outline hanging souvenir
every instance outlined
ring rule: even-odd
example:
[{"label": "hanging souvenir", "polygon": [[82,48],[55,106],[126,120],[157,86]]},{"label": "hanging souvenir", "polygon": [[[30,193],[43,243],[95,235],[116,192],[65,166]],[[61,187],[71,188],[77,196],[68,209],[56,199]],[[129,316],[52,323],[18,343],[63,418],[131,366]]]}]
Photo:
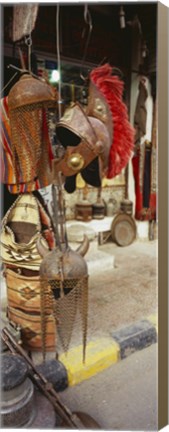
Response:
[{"label": "hanging souvenir", "polygon": [[46,337],[44,342],[42,331],[41,294],[40,295],[41,287],[39,269],[42,259],[37,250],[37,241],[41,234],[43,243],[50,251],[54,245],[53,226],[49,215],[41,201],[31,193],[29,194],[21,194],[8,211],[2,221],[1,244],[1,256],[4,268],[4,273],[7,289],[7,313],[9,321],[19,325],[21,329],[21,335],[24,346],[31,350],[41,350],[45,342],[45,350],[54,350],[56,341],[56,325],[52,313],[50,298],[50,291],[48,294],[48,308],[46,305],[46,315],[45,319],[46,327]]},{"label": "hanging souvenir", "polygon": [[1,256],[4,263],[8,265],[12,265],[14,267],[25,268],[38,271],[41,262],[41,258],[37,250],[36,245],[39,236],[42,230],[42,223],[44,218],[46,222],[47,235],[44,230],[43,236],[45,245],[51,249],[54,243],[52,225],[49,217],[38,200],[34,196],[33,194],[21,194],[15,201],[2,220],[1,237]]},{"label": "hanging souvenir", "polygon": [[71,105],[65,112],[64,116],[60,119],[56,126],[57,135],[61,143],[66,150],[63,158],[59,161],[54,161],[54,177],[58,171],[62,171],[66,178],[65,185],[65,189],[69,192],[75,191],[76,177],[77,173],[80,172],[83,179],[89,184],[96,187],[100,187],[102,177],[105,176],[111,178],[119,173],[126,165],[132,153],[134,132],[128,120],[127,109],[122,100],[123,86],[123,82],[116,76],[112,76],[112,68],[107,64],[93,70],[90,75],[89,93],[88,104],[85,111],[80,104],[76,103]]},{"label": "hanging souvenir", "polygon": [[53,158],[52,147],[49,134],[48,117],[48,107],[56,111],[56,94],[54,89],[46,83],[38,79],[34,78],[29,74],[24,74],[12,88],[9,93],[8,98],[1,99],[2,137],[1,141],[2,145],[2,181],[8,185],[9,191],[13,193],[28,192],[44,187],[51,184],[52,174],[52,169],[51,162]]},{"label": "hanging souvenir", "polygon": [[146,130],[147,114],[146,102],[148,95],[148,94],[145,83],[145,79],[143,78],[142,78],[139,83],[139,92],[137,100],[135,112],[134,117],[135,138],[135,147],[138,148],[141,142],[141,138],[146,134]]},{"label": "hanging souvenir", "polygon": [[99,187],[101,182],[101,177],[107,168],[109,151],[112,138],[112,120],[110,111],[107,102],[99,90],[91,83],[89,94],[90,99],[96,99],[96,94],[100,105],[100,109],[104,118],[106,124],[93,115],[88,116],[80,104],[76,103],[72,105],[65,111],[64,115],[56,125],[56,133],[61,143],[66,150],[63,158],[54,164],[55,174],[59,171],[63,172],[64,176],[66,177],[65,188],[68,192],[74,192],[76,185],[76,174],[81,171],[82,179],[93,186]]},{"label": "hanging souvenir", "polygon": [[[108,166],[106,176],[109,180],[110,179],[121,173],[123,168],[125,168],[132,154],[134,147],[134,130],[129,121],[127,107],[123,100],[124,82],[116,73],[116,68],[111,67],[108,63],[95,69],[91,72],[90,77],[91,79],[100,90],[104,96],[109,106],[111,112],[113,124],[113,133],[110,150],[108,158]],[[99,111],[99,106],[97,110],[97,116]]]},{"label": "hanging souvenir", "polygon": [[[43,328],[43,334],[46,335],[45,317],[47,316],[46,311],[48,304],[47,300],[49,291],[52,293],[53,305],[53,311],[56,321],[57,331],[61,341],[64,351],[68,351],[73,329],[77,319],[82,328],[83,340],[83,360],[85,359],[85,355],[87,331],[88,301],[88,272],[87,265],[83,257],[87,251],[89,246],[89,241],[86,236],[83,243],[77,251],[72,250],[68,245],[66,231],[64,215],[62,189],[57,196],[58,189],[52,186],[55,218],[55,232],[56,244],[54,249],[50,252],[39,239],[37,245],[39,252],[43,258],[40,267],[41,287],[41,301],[44,327]],[[60,211],[60,224],[58,220],[58,214]],[[81,315],[77,318],[77,311]]]},{"label": "hanging souvenir", "polygon": [[38,4],[31,4],[27,3],[29,4],[24,4],[14,5],[13,8],[13,27],[12,40],[15,42],[21,39],[32,32],[35,26],[36,21],[39,7]]},{"label": "hanging souvenir", "polygon": [[[134,120],[136,130],[135,137],[135,152],[132,160],[133,172],[135,184],[135,193],[136,197],[135,212],[135,218],[138,220],[147,220],[151,221],[156,219],[156,182],[157,180],[156,165],[156,106],[155,102],[153,103],[150,91],[150,85],[149,80],[146,78],[140,80],[139,87],[139,93],[136,105]],[[149,125],[150,130],[147,129]]]},{"label": "hanging souvenir", "polygon": [[154,154],[152,147],[152,143],[148,140],[145,140],[142,144],[136,155],[132,158],[133,171],[135,182],[136,203],[135,212],[135,218],[138,220],[156,220],[156,186],[154,172],[153,168],[156,164],[155,158],[153,158]]}]

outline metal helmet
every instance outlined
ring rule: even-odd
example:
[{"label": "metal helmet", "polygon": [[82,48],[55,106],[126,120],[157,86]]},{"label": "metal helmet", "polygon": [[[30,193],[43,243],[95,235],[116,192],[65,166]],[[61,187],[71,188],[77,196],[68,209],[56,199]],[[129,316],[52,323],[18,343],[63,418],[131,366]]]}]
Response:
[{"label": "metal helmet", "polygon": [[64,115],[56,125],[56,131],[60,142],[66,150],[62,159],[54,162],[54,173],[61,171],[66,178],[65,189],[69,192],[73,192],[75,189],[75,181],[77,173],[80,172],[84,180],[93,186],[98,187],[101,185],[101,178],[105,175],[108,168],[109,157],[109,153],[112,141],[112,131],[113,127],[112,122],[112,116],[107,102],[102,94],[91,81],[89,89],[89,94],[88,105],[85,111],[79,103],[76,102],[66,109]]}]

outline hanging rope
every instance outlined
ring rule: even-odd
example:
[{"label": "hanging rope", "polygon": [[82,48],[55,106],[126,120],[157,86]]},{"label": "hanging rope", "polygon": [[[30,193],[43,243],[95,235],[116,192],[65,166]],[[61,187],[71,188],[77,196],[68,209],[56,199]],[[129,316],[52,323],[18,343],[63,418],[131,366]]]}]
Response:
[{"label": "hanging rope", "polygon": [[[88,4],[85,4],[84,7],[84,18],[85,24],[89,27],[88,32],[88,33],[84,50],[84,53],[82,59],[80,72],[80,76],[85,82],[86,78],[84,76],[82,71],[84,66],[85,61],[88,48],[91,35],[92,30],[93,28],[91,15],[88,8]],[[82,34],[82,38],[84,38],[86,32],[86,28],[84,27]]]},{"label": "hanging rope", "polygon": [[59,4],[57,4],[56,17],[56,38],[57,38],[56,42],[57,46],[56,45],[57,51],[57,66],[59,74],[58,88],[59,96],[58,102],[58,106],[59,120],[61,116],[61,72],[60,55],[60,36],[59,25],[59,21],[60,11]]},{"label": "hanging rope", "polygon": [[[23,54],[19,46],[18,51],[19,49],[19,54],[21,62],[22,69],[18,68],[13,65],[8,65],[8,68],[12,67],[12,68],[17,70],[18,72],[16,72],[9,80],[5,86],[1,89],[0,94],[1,95],[5,89],[6,89],[16,76],[19,71],[20,72],[27,72],[26,68],[25,67],[24,59],[23,58]],[[31,32],[30,35],[25,37],[25,44],[27,45],[28,49],[28,71],[31,72],[31,51],[32,43]]]},{"label": "hanging rope", "polygon": [[28,69],[30,73],[31,71],[31,51],[32,43],[31,32],[28,37],[27,35],[25,38],[25,44],[27,45],[28,49]]},{"label": "hanging rope", "polygon": [[1,89],[0,93],[1,95],[4,91],[9,85],[11,83],[18,73],[17,71],[9,80],[5,86]]},{"label": "hanging rope", "polygon": [[[57,176],[57,180],[56,184],[53,184],[52,187],[53,193],[53,197],[55,197],[55,214],[54,212],[55,220],[55,224],[57,232],[57,241],[60,249],[61,251],[61,244],[66,244],[68,247],[66,229],[65,209],[65,205],[63,195],[63,193],[62,176],[60,171]],[[59,25],[60,15],[60,9],[59,4],[57,4],[56,13],[56,38],[57,60],[57,67],[59,75],[58,88],[59,97],[58,100],[58,120],[61,118],[62,114],[61,103],[62,105],[61,90],[61,70],[60,47],[60,29]],[[60,268],[61,274],[63,271],[62,264],[60,261]]]},{"label": "hanging rope", "polygon": [[28,51],[28,69],[30,73],[31,71],[31,59],[32,43],[32,39],[31,35],[32,29],[32,24],[31,20],[29,20],[28,27],[29,27],[28,30],[28,34],[29,35],[25,36],[25,44],[27,45]]}]

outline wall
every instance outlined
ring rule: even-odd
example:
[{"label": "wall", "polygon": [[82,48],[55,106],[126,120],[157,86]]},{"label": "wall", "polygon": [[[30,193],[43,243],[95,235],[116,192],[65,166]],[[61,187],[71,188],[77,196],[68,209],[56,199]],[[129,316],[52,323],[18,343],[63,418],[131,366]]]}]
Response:
[{"label": "wall", "polygon": [[[120,203],[121,201],[124,197],[125,191],[125,187],[123,186],[116,186],[118,185],[114,186],[104,187],[102,190],[102,198],[105,203],[105,206],[108,202],[109,198],[113,198],[116,202],[114,205],[114,209],[115,213],[120,207]],[[69,220],[73,220],[75,217],[75,205],[80,202],[83,198],[83,189],[79,189],[74,192],[75,193],[69,194],[65,191],[64,190],[64,194],[66,213],[66,219]],[[51,186],[48,186],[40,191],[44,198],[47,204],[50,211],[51,213],[52,211],[52,195]],[[92,204],[96,203],[97,199],[97,188],[94,188],[89,186],[88,189],[87,197],[88,201]]]}]

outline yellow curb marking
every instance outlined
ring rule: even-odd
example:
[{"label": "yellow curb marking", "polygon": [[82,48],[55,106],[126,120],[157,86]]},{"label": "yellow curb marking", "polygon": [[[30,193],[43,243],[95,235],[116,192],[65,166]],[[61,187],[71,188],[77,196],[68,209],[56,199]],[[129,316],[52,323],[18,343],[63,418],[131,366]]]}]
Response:
[{"label": "yellow curb marking", "polygon": [[155,327],[158,334],[158,315],[157,314],[153,314],[149,316],[148,319]]},{"label": "yellow curb marking", "polygon": [[70,349],[67,355],[63,354],[58,358],[64,365],[67,371],[68,376],[68,380],[69,386],[75,385],[93,376],[102,371],[110,366],[114,363],[118,362],[120,353],[120,346],[111,338],[100,338],[94,341],[90,341],[87,345],[86,352],[86,360],[84,365],[82,359],[82,345]]}]

